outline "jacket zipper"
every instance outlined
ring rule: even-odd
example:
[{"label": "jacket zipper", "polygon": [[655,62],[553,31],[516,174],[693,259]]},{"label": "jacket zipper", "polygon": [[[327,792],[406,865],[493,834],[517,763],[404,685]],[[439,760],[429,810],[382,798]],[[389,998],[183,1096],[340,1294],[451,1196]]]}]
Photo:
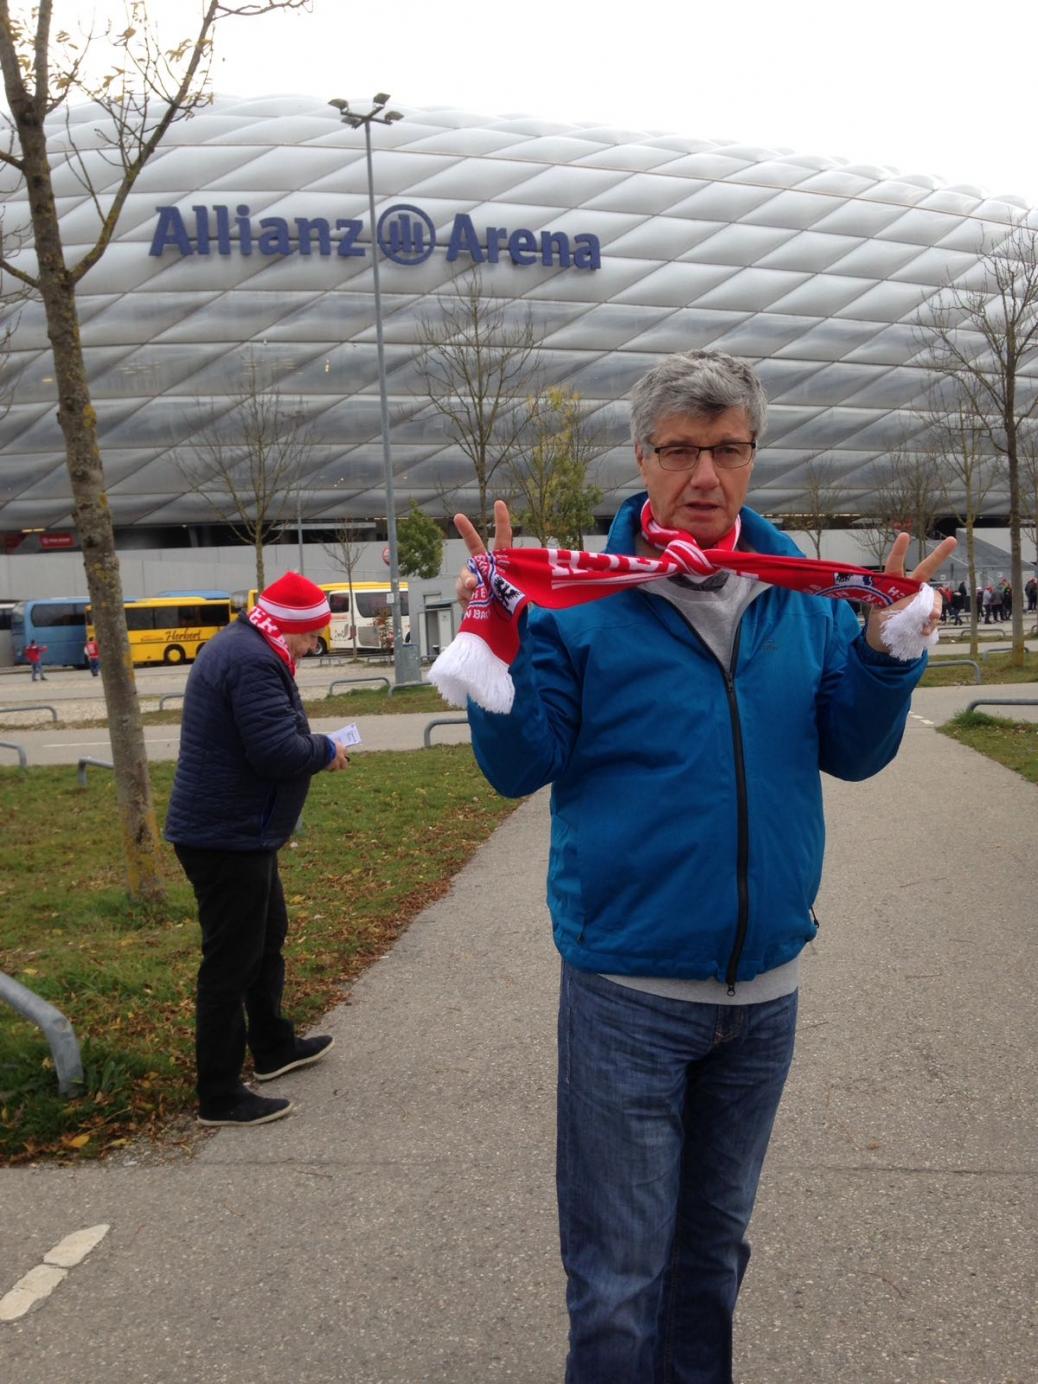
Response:
[{"label": "jacket zipper", "polygon": [[731,723],[736,780],[738,829],[737,860],[738,915],[735,940],[728,961],[725,977],[728,996],[734,996],[738,968],[745,942],[749,917],[748,868],[749,846],[748,807],[743,738],[734,680],[740,644],[742,623],[741,619],[735,631],[730,663],[727,669],[690,623],[686,621],[691,632],[720,669],[724,681]]},{"label": "jacket zipper", "polygon": [[729,958],[726,976],[728,996],[734,996],[737,973],[748,928],[749,911],[748,868],[749,845],[748,808],[743,740],[739,710],[735,693],[734,676],[739,648],[741,625],[737,627],[729,669],[723,671],[731,721],[735,764],[738,810],[737,880],[739,907],[735,942]]}]

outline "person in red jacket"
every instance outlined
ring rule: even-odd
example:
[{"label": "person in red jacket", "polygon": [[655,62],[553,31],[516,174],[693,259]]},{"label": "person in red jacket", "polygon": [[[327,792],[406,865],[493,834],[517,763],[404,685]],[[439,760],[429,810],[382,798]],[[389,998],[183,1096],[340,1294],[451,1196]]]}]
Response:
[{"label": "person in red jacket", "polygon": [[99,671],[99,646],[96,639],[88,638],[84,646],[84,654],[92,676],[97,678]]},{"label": "person in red jacket", "polygon": [[34,638],[24,649],[24,655],[31,668],[31,677],[33,682],[46,679],[42,666],[42,659],[48,646],[39,645]]}]

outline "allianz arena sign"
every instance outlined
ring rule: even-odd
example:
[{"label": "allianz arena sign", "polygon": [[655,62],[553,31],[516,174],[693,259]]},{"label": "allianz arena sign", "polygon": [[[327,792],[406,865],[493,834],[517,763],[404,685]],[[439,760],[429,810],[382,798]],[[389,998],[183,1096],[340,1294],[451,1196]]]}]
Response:
[{"label": "allianz arena sign", "polygon": [[[197,205],[186,215],[177,206],[161,206],[148,254],[159,258],[169,250],[183,256],[232,255],[366,257],[370,248],[359,240],[364,224],[360,219],[265,216],[253,219],[249,206]],[[600,238],[593,234],[486,226],[480,231],[467,213],[456,213],[445,241],[439,239],[432,218],[415,204],[397,203],[386,209],[378,219],[376,233],[378,245],[387,259],[404,266],[422,265],[442,245],[448,263],[467,258],[474,265],[508,262],[517,266],[539,265],[578,270],[598,270],[601,266]]]}]

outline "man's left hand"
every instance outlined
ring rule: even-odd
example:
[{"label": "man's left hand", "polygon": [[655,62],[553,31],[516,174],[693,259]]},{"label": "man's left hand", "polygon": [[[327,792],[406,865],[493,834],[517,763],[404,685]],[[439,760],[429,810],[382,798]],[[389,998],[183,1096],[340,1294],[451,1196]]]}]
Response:
[{"label": "man's left hand", "polygon": [[[882,626],[891,615],[906,607],[914,597],[907,597],[882,610],[874,609],[870,610],[865,632],[868,645],[878,652],[887,653],[888,649],[881,636]],[[907,575],[916,580],[927,582],[956,548],[958,543],[955,538],[946,538]],[[905,577],[905,558],[912,540],[910,534],[902,532],[896,538],[884,567],[885,574]],[[934,602],[931,616],[920,628],[920,636],[929,637],[940,623],[943,602],[939,592],[933,589]]]}]

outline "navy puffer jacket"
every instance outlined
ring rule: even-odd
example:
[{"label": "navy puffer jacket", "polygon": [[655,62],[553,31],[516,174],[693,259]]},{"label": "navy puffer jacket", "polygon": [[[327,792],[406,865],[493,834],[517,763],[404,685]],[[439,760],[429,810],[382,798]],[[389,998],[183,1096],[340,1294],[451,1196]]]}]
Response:
[{"label": "navy puffer jacket", "polygon": [[171,843],[205,849],[233,851],[277,850],[288,839],[303,808],[312,775],[324,768],[333,756],[331,742],[327,736],[311,733],[293,676],[256,628],[241,620],[232,623],[205,647],[190,673],[186,688],[178,764],[164,832]]}]

